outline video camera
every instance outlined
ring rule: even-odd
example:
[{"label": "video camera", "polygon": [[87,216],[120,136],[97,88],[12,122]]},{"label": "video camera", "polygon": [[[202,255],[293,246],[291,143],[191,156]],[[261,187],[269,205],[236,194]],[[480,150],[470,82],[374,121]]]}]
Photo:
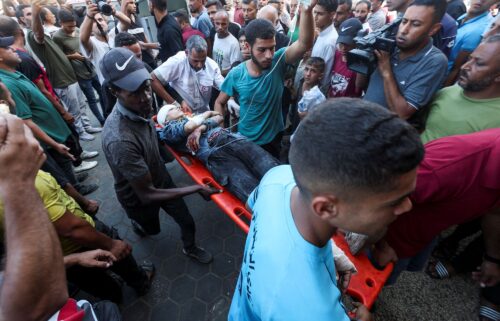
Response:
[{"label": "video camera", "polygon": [[112,6],[107,3],[106,1],[102,0],[94,0],[94,3],[97,5],[99,12],[107,16],[111,16],[112,14],[113,10]]},{"label": "video camera", "polygon": [[373,50],[380,50],[392,53],[396,45],[395,39],[397,28],[401,21],[401,17],[393,22],[384,26],[377,30],[366,35],[358,36],[353,39],[357,47],[349,51],[346,56],[348,68],[354,71],[362,74],[369,75],[376,69],[376,57]]}]

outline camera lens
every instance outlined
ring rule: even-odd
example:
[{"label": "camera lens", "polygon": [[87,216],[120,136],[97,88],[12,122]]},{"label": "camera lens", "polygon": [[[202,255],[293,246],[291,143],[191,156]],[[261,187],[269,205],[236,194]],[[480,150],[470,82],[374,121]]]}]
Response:
[{"label": "camera lens", "polygon": [[104,1],[98,1],[97,4],[100,12],[105,15],[109,16],[112,15],[112,11],[113,11],[111,6]]}]

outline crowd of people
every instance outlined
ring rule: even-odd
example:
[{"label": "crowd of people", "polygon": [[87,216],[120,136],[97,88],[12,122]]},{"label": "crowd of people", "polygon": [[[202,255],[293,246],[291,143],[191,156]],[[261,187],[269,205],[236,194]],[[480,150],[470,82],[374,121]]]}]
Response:
[{"label": "crowd of people", "polygon": [[[376,268],[395,263],[386,285],[394,284],[402,271],[425,271],[431,278],[442,279],[469,272],[480,286],[479,320],[500,321],[500,68],[500,4],[499,0],[355,0],[189,0],[185,8],[170,12],[166,0],[146,0],[157,30],[154,40],[141,23],[136,1],[3,0],[0,22],[0,211],[5,263],[0,281],[0,320],[57,320],[59,315],[85,315],[91,320],[121,320],[122,285],[116,275],[141,296],[150,290],[156,267],[149,261],[137,262],[132,253],[133,247],[97,217],[100,203],[87,197],[100,186],[85,182],[98,164],[93,158],[103,153],[113,177],[116,196],[136,235],[146,237],[160,233],[160,208],[180,227],[184,255],[201,264],[210,264],[214,257],[196,241],[196,223],[182,197],[197,193],[209,201],[211,194],[222,192],[207,185],[177,187],[164,165],[173,160],[163,143],[199,158],[223,187],[245,203],[253,213],[240,271],[229,312],[228,320],[346,320],[373,320],[373,314],[358,302],[350,312],[341,300],[355,268],[330,240],[337,229],[345,232],[353,254],[364,250]],[[76,289],[90,293],[97,301],[75,301]],[[102,150],[84,149],[96,136],[100,136]]]}]

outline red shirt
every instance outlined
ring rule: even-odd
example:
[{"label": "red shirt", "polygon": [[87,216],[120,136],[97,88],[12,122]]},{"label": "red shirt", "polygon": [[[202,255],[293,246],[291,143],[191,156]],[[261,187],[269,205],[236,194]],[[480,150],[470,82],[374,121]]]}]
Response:
[{"label": "red shirt", "polygon": [[204,34],[198,30],[193,28],[190,26],[186,26],[182,31],[182,35],[183,45],[186,46],[186,43],[189,38],[194,35],[196,35],[200,36],[204,39],[206,38]]},{"label": "red shirt", "polygon": [[425,157],[418,170],[416,191],[411,196],[414,206],[411,211],[402,215],[389,227],[386,239],[396,252],[399,258],[407,258],[415,255],[433,240],[442,231],[454,225],[464,223],[480,217],[490,210],[500,206],[500,127],[466,135],[451,136],[432,141],[425,145],[426,152]]},{"label": "red shirt", "polygon": [[328,92],[328,97],[361,97],[361,90],[357,89],[355,85],[356,77],[357,73],[351,70],[347,67],[347,62],[342,62],[342,55],[339,51],[335,51],[334,62],[330,75],[330,80]]},{"label": "red shirt", "polygon": [[234,12],[234,22],[237,23],[242,26],[245,24],[243,13],[243,10],[240,8],[236,8]]}]

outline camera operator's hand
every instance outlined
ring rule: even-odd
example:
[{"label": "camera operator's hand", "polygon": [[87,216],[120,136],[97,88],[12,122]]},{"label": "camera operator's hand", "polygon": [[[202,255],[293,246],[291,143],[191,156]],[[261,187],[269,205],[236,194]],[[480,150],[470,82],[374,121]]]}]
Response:
[{"label": "camera operator's hand", "polygon": [[88,18],[94,19],[95,15],[99,13],[98,5],[93,2],[89,1],[87,3],[87,14],[86,12]]},{"label": "camera operator's hand", "polygon": [[390,53],[386,51],[378,50],[374,50],[374,52],[377,58],[379,71],[382,77],[386,77],[387,73],[392,73],[391,65],[390,64]]}]

